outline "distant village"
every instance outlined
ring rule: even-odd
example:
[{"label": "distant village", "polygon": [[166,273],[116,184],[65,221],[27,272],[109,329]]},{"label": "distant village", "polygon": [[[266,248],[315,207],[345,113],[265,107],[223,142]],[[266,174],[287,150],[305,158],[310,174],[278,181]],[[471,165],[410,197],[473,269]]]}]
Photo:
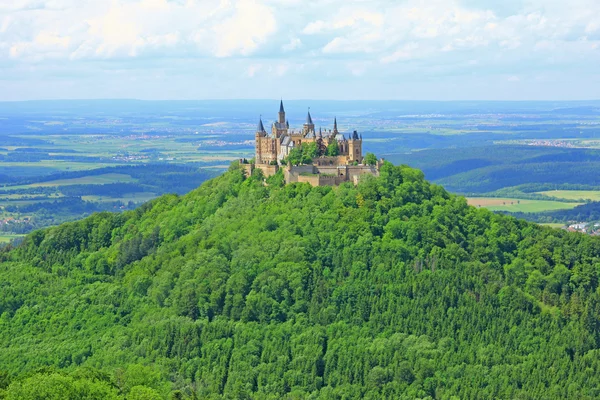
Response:
[{"label": "distant village", "polygon": [[32,222],[31,217],[27,216],[22,218],[8,217],[0,218],[0,228],[2,228],[8,226],[12,226],[20,224],[28,224]]},{"label": "distant village", "polygon": [[600,236],[600,223],[596,223],[578,222],[580,223],[575,223],[568,225],[562,228],[570,232],[577,232],[587,234],[593,236]]}]

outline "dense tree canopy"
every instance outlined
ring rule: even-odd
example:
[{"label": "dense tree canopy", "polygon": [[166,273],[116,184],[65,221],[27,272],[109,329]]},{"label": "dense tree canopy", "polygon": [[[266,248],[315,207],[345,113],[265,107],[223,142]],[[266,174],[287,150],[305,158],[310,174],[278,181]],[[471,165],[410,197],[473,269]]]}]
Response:
[{"label": "dense tree canopy", "polygon": [[377,163],[377,157],[372,153],[367,153],[365,157],[365,164],[370,165],[376,165]]},{"label": "dense tree canopy", "polygon": [[326,155],[329,156],[338,156],[339,154],[339,148],[337,140],[332,140],[328,145],[326,151]]},{"label": "dense tree canopy", "polygon": [[282,185],[275,176],[266,187],[261,176],[246,177],[237,167],[184,196],[167,195],[123,214],[99,213],[86,219],[31,233],[19,247],[0,251],[0,399],[66,398],[176,399],[181,398],[329,399],[498,398],[597,398],[600,394],[600,297],[598,289],[600,239],[554,230],[468,206],[465,200],[425,181],[421,171],[385,163],[378,178],[367,176],[356,186],[347,183],[335,188],[298,184]]}]

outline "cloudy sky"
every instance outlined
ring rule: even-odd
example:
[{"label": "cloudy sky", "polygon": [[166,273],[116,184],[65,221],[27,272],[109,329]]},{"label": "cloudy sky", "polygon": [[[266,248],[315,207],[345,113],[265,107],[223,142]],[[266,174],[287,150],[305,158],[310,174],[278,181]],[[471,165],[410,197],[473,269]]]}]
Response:
[{"label": "cloudy sky", "polygon": [[463,99],[521,100],[532,99],[600,99],[600,0],[590,0],[211,0],[0,0],[0,100],[71,98],[203,99],[212,98],[361,99],[423,99],[440,100]]}]

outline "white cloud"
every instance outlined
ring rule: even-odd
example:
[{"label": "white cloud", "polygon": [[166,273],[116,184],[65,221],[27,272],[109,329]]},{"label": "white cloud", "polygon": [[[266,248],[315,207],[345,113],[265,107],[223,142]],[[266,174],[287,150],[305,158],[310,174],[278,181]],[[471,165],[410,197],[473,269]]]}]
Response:
[{"label": "white cloud", "polygon": [[294,38],[290,40],[291,41],[283,46],[282,45],[282,50],[287,51],[291,51],[296,49],[302,46],[302,41],[298,38]]},{"label": "white cloud", "polygon": [[[272,8],[257,0],[186,0],[178,1],[156,0],[112,0],[108,2],[65,0],[20,0],[8,7],[0,8],[0,48],[9,46],[11,57],[25,60],[44,59],[44,54],[52,53],[54,57],[76,60],[90,58],[130,58],[162,50],[171,53],[194,55],[200,54],[218,57],[246,56],[255,52],[277,28]],[[62,54],[55,52],[57,45],[62,45]],[[53,48],[51,53],[41,48],[45,45]]]},{"label": "white cloud", "polygon": [[312,35],[310,34],[314,34],[321,33],[326,28],[326,24],[325,22],[321,20],[317,20],[308,24],[303,30],[302,33]]},{"label": "white cloud", "polygon": [[262,68],[262,65],[260,64],[253,64],[249,66],[248,66],[246,71],[246,75],[249,77],[254,77],[258,71],[259,72]]},{"label": "white cloud", "polygon": [[239,0],[236,5],[234,14],[212,28],[216,42],[214,53],[217,57],[227,57],[239,53],[243,55],[248,55],[255,51],[259,45],[265,41],[267,37],[276,30],[276,23],[273,12],[270,8],[253,0]]},{"label": "white cloud", "polygon": [[385,64],[395,62],[401,60],[406,60],[410,59],[414,57],[416,52],[419,48],[418,44],[414,43],[410,43],[403,46],[399,49],[388,55],[384,55],[381,59],[381,62]]},{"label": "white cloud", "polygon": [[[236,78],[247,78],[263,87],[276,86],[272,81],[284,76],[307,92],[311,83],[327,84],[360,77],[360,82],[399,81],[397,77],[421,76],[476,75],[482,78],[495,72],[503,83],[512,76],[519,76],[522,84],[531,81],[531,77],[549,71],[592,69],[600,60],[600,0],[520,0],[501,2],[477,0],[404,0],[397,2],[386,0],[326,0],[318,2],[293,0],[0,0],[0,65],[10,67],[11,76],[3,69],[4,82],[13,77],[25,80],[29,72],[42,76],[67,76],[74,71],[84,77],[91,69],[136,72],[167,65],[172,74],[197,74],[198,66],[211,73],[201,74],[206,81],[222,75],[227,83]],[[160,75],[169,78],[169,74],[161,70]]]}]

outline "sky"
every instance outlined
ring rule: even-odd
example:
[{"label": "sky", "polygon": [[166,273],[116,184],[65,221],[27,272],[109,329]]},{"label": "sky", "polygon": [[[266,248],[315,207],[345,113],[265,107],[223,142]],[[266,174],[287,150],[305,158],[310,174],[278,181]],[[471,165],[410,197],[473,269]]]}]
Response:
[{"label": "sky", "polygon": [[600,99],[600,0],[174,0],[0,0],[0,100],[127,98],[144,99],[302,99],[361,100],[374,99],[423,100],[577,100]]}]

